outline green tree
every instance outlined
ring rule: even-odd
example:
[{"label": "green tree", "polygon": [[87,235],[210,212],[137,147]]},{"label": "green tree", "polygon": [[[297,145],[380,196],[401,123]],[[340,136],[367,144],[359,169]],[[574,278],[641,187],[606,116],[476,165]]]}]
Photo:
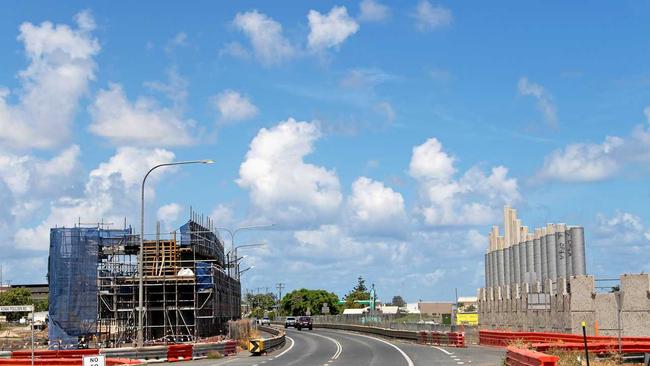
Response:
[{"label": "green tree", "polygon": [[392,302],[391,302],[393,306],[404,307],[406,304],[402,297],[399,295],[397,295],[392,298]]},{"label": "green tree", "polygon": [[357,285],[345,296],[345,308],[362,308],[366,306],[357,302],[357,301],[362,300],[370,300],[370,293],[365,285],[365,281],[362,276],[359,276]]},{"label": "green tree", "polygon": [[[28,305],[33,304],[30,291],[28,289],[20,288],[13,288],[0,294],[0,306]],[[7,313],[7,320],[17,320],[26,315],[26,313]]]},{"label": "green tree", "polygon": [[327,302],[331,314],[338,314],[340,310],[338,304],[339,299],[337,295],[324,290],[311,290],[302,288],[304,289],[295,290],[285,295],[281,302],[281,307],[284,313],[288,315],[298,316],[299,315],[306,315],[308,309],[312,315],[321,315],[322,305]]},{"label": "green tree", "polygon": [[266,312],[271,310],[275,307],[276,303],[276,299],[275,295],[271,293],[261,294],[257,294],[247,293],[244,298],[244,302],[250,306],[251,310],[251,316],[259,318],[263,317]]}]

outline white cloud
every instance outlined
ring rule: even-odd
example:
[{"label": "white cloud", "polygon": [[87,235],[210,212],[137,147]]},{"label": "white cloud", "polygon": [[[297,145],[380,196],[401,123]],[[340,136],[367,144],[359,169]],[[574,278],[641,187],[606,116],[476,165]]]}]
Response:
[{"label": "white cloud", "polygon": [[402,233],[406,230],[407,218],[404,206],[404,201],[401,194],[386,186],[381,182],[375,181],[366,177],[359,177],[352,185],[352,194],[347,201],[348,215],[345,220],[352,228],[355,233],[361,233],[375,235],[392,235],[398,233]]},{"label": "white cloud", "polygon": [[414,147],[411,160],[409,170],[410,175],[417,179],[430,179],[442,181],[447,181],[455,174],[456,170],[454,166],[454,158],[449,155],[442,150],[442,145],[436,138],[429,138],[424,144]]},{"label": "white cloud", "polygon": [[[263,13],[254,10],[244,13],[238,13],[233,21],[233,25],[247,36],[251,43],[255,55],[263,65],[277,65],[294,57],[296,52],[292,44],[283,36],[282,25]],[[231,46],[230,51],[234,51]]]},{"label": "white cloud", "polygon": [[158,81],[153,81],[145,82],[144,86],[148,88],[162,93],[168,97],[174,103],[174,107],[178,110],[182,109],[188,96],[188,92],[187,89],[189,84],[188,80],[179,75],[176,68],[170,68],[167,72],[169,81],[166,84]]},{"label": "white cloud", "polygon": [[396,77],[381,70],[376,68],[357,68],[357,69],[349,69],[339,83],[341,87],[353,89],[371,89],[382,83],[396,79]]},{"label": "white cloud", "polygon": [[215,224],[220,227],[231,227],[235,222],[233,209],[226,205],[220,204],[211,212],[210,217]]},{"label": "white cloud", "polygon": [[310,10],[308,14],[308,18],[310,30],[308,37],[308,45],[313,50],[322,50],[328,48],[337,48],[350,36],[354,34],[358,31],[359,27],[358,23],[348,15],[346,7],[340,6],[334,6],[326,16],[315,10]]},{"label": "white cloud", "polygon": [[553,102],[552,97],[545,88],[538,84],[529,81],[526,77],[521,77],[518,83],[518,90],[521,96],[533,96],[537,101],[537,106],[542,113],[545,121],[550,127],[557,128],[557,116],[556,107]]},{"label": "white cloud", "polygon": [[120,145],[162,146],[189,145],[196,141],[192,136],[195,123],[190,120],[183,120],[178,111],[162,107],[153,99],[140,97],[133,104],[128,100],[121,85],[111,83],[108,89],[100,90],[89,110],[93,121],[89,128],[92,133],[109,139],[113,144]]},{"label": "white cloud", "polygon": [[491,223],[498,219],[502,205],[515,203],[521,199],[516,179],[507,177],[508,170],[501,166],[493,167],[489,175],[485,174],[479,167],[474,167],[465,172],[459,179],[455,178],[457,170],[454,166],[454,158],[443,151],[442,146],[436,138],[430,138],[424,144],[414,147],[409,172],[419,183],[421,200],[417,209],[427,225],[477,225]]},{"label": "white cloud", "polygon": [[390,15],[390,9],[386,6],[374,0],[362,0],[359,6],[360,8],[360,13],[358,17],[360,21],[372,22],[381,21],[387,19]]},{"label": "white cloud", "polygon": [[421,0],[412,15],[416,23],[416,28],[420,31],[425,32],[450,25],[453,20],[452,11],[442,6],[435,6],[426,0]]},{"label": "white cloud", "polygon": [[[80,219],[84,222],[111,222],[116,225],[123,222],[125,217],[131,217],[133,223],[139,206],[140,185],[145,172],[154,165],[172,161],[175,156],[172,152],[162,149],[141,149],[128,147],[117,149],[116,154],[89,173],[87,182],[82,197],[63,196],[51,204],[49,215],[41,223],[34,227],[24,227],[16,231],[14,241],[18,248],[33,250],[47,250],[49,243],[49,229],[56,226],[70,226]],[[167,168],[150,177],[147,182],[146,198],[152,199],[154,195],[153,187],[160,177],[170,172],[174,168]]]},{"label": "white cloud", "polygon": [[39,212],[51,197],[73,191],[78,181],[76,173],[79,169],[79,162],[80,150],[78,146],[74,145],[48,160],[41,159],[27,155],[16,155],[9,153],[0,153],[0,190],[5,194],[0,194],[0,206],[5,209],[0,211],[0,227],[13,225],[37,217]]},{"label": "white cloud", "polygon": [[243,46],[238,42],[230,42],[226,44],[219,52],[220,55],[228,55],[233,57],[247,60],[247,59],[251,58],[250,52]]},{"label": "white cloud", "polygon": [[170,53],[174,51],[174,49],[178,48],[179,47],[183,47],[188,45],[187,38],[187,34],[184,32],[179,32],[173,37],[168,41],[165,47],[165,52]]},{"label": "white cloud", "polygon": [[645,227],[640,217],[631,213],[618,211],[611,218],[601,214],[597,215],[596,236],[596,242],[601,245],[618,247],[625,246],[630,246],[650,247],[650,228]]},{"label": "white cloud", "polygon": [[245,160],[240,167],[238,185],[249,190],[252,203],[270,222],[292,224],[327,221],[335,215],[342,199],[339,180],[335,172],[322,167],[304,162],[304,157],[313,152],[313,144],[322,135],[317,123],[298,122],[291,118],[269,129],[262,128],[252,141]]},{"label": "white cloud", "polygon": [[[93,58],[100,50],[99,42],[90,33],[94,28],[94,21],[89,12],[80,12],[76,17],[78,28],[74,29],[66,25],[54,25],[50,22],[44,22],[37,26],[30,23],[23,23],[20,27],[20,34],[18,39],[24,43],[25,52],[30,63],[28,68],[18,73],[22,88],[11,93],[8,89],[0,87],[0,140],[9,146],[20,148],[52,148],[65,143],[68,139],[80,98],[86,93],[89,81],[94,80],[95,63]],[[11,94],[17,96],[17,102],[12,105],[7,101]]]},{"label": "white cloud", "polygon": [[620,163],[617,159],[615,152],[624,144],[624,140],[620,138],[608,136],[602,144],[587,144],[581,143],[568,145],[564,150],[556,150],[545,158],[543,167],[538,173],[538,177],[547,180],[556,180],[568,182],[585,182],[602,180],[615,175],[618,171],[620,167]]},{"label": "white cloud", "polygon": [[220,114],[220,120],[223,122],[230,122],[246,120],[257,116],[258,112],[258,108],[250,101],[248,97],[241,95],[239,92],[231,90],[226,90],[213,97],[213,101]]},{"label": "white cloud", "polygon": [[396,115],[395,111],[393,107],[390,102],[385,101],[383,101],[376,104],[375,105],[375,110],[379,113],[385,116],[386,119],[388,123],[392,123],[395,119]]},{"label": "white cloud", "polygon": [[158,209],[156,215],[157,219],[163,223],[165,231],[169,231],[173,230],[173,226],[178,220],[184,208],[183,206],[177,203],[171,203],[162,206]]}]

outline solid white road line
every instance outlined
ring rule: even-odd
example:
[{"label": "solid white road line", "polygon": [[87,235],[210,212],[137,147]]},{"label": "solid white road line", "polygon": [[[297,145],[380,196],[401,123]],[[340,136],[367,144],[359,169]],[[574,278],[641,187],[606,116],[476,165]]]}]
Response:
[{"label": "solid white road line", "polygon": [[291,341],[291,345],[285,350],[281,353],[274,357],[274,359],[280,357],[289,351],[293,348],[295,343],[293,339],[292,338],[285,335],[285,337]]},{"label": "solid white road line", "polygon": [[386,344],[392,347],[398,351],[404,358],[407,362],[407,366],[414,366],[413,362],[405,352],[395,345],[389,342],[382,339],[370,336],[360,334],[356,333],[351,333],[347,332],[350,334],[354,334],[353,335],[367,338],[375,340]]},{"label": "solid white road line", "polygon": [[334,355],[329,359],[334,360],[335,360],[339,357],[342,352],[342,346],[339,341],[336,340],[336,339],[319,334],[315,333],[309,333],[309,334],[323,338],[327,339],[335,343],[337,349]]}]

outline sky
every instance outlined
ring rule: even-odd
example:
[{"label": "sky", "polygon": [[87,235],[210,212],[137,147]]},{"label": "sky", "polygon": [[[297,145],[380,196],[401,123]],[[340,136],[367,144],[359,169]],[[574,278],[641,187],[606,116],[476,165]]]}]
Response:
[{"label": "sky", "polygon": [[188,221],[190,208],[211,217],[217,226],[229,228],[274,224],[269,229],[241,231],[234,240],[239,245],[264,242],[266,246],[241,249],[243,268],[255,266],[243,275],[242,289],[252,291],[285,283],[285,291],[300,288],[324,288],[343,297],[362,275],[385,301],[399,294],[407,301],[453,299],[456,287],[460,295],[473,295],[484,282],[483,258],[491,225],[502,225],[502,206],[511,204],[531,229],[552,222],[586,227],[587,272],[601,279],[650,270],[646,255],[650,247],[650,170],[650,42],[649,3],[641,1],[570,3],[559,1],[462,2],[361,0],[357,1],[268,2],[98,2],[8,1],[1,4],[0,56],[0,258],[4,281],[27,283],[46,282],[50,227],[100,222],[138,227],[140,185],[145,172],[155,164],[180,160],[213,159],[215,164],[158,169],[146,182],[145,234],[154,233],[156,220],[168,232]]}]

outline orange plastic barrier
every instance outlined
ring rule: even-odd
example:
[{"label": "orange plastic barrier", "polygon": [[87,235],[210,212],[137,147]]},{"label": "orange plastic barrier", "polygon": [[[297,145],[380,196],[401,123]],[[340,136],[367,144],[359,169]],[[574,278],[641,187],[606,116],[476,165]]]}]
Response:
[{"label": "orange plastic barrier", "polygon": [[[521,340],[528,343],[557,343],[561,342],[568,343],[580,343],[584,341],[582,335],[558,333],[532,332],[512,332],[488,330],[479,330],[479,344],[483,345],[506,346],[513,341],[517,340]],[[617,337],[593,336],[589,336],[587,339],[589,343],[594,343],[617,342]],[[650,343],[650,337],[622,337],[623,342],[633,342]]]},{"label": "orange plastic barrier", "polygon": [[556,366],[560,357],[547,355],[536,351],[511,347],[507,347],[507,352],[506,365],[511,366]]},{"label": "orange plastic barrier", "polygon": [[185,360],[192,360],[193,348],[192,344],[177,344],[168,346],[167,357],[168,362],[173,362]]}]

